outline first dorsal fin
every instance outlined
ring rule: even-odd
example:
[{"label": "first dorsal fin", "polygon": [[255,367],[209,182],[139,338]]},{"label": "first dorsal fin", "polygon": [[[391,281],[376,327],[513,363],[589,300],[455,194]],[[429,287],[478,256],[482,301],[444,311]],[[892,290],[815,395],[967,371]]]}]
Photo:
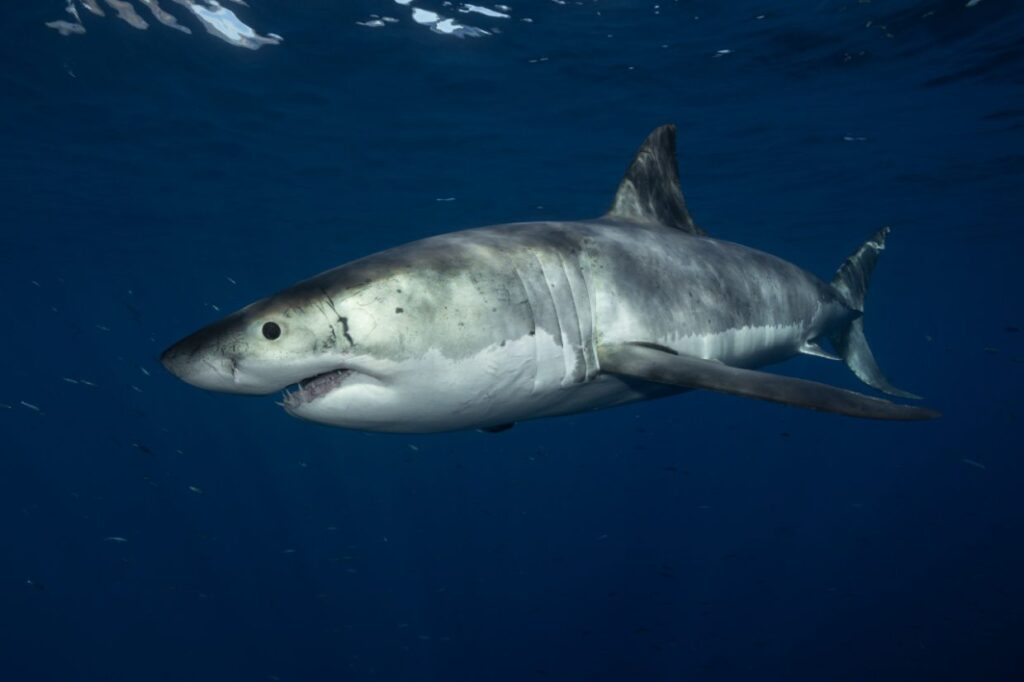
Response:
[{"label": "first dorsal fin", "polygon": [[695,235],[702,236],[707,234],[695,225],[687,210],[680,187],[675,149],[676,145],[676,127],[670,124],[657,128],[649,135],[640,148],[619,186],[612,206],[607,217],[620,220],[657,223]]}]

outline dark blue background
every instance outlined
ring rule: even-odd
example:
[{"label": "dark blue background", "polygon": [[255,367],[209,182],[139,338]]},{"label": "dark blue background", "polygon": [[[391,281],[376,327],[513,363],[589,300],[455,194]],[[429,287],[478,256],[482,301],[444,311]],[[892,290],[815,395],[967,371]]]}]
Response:
[{"label": "dark blue background", "polygon": [[[462,41],[428,32],[393,3],[252,1],[238,15],[286,41],[253,53],[196,32],[194,36],[84,16],[88,34],[63,38],[41,25],[62,15],[60,2],[6,3],[0,55],[0,429],[0,677],[6,680],[1010,680],[1024,670],[1024,502],[1020,436],[1024,343],[1020,277],[1024,166],[1024,8],[1010,0],[856,3],[670,2],[530,3],[514,4],[510,21],[458,17],[503,33]],[[866,327],[876,354],[896,385],[924,394],[945,416],[923,425],[859,421],[697,392],[599,413],[528,423],[500,435],[388,436],[321,428],[289,419],[272,401],[203,393],[173,379],[155,361],[164,346],[225,312],[334,265],[414,238],[489,223],[603,213],[633,152],[651,127],[678,122],[682,183],[696,220],[714,236],[764,248],[827,278],[846,255],[883,224],[894,230],[874,280]],[[799,358],[776,370],[859,389],[858,381],[840,364]],[[373,11],[402,19],[383,30],[355,26]]]}]

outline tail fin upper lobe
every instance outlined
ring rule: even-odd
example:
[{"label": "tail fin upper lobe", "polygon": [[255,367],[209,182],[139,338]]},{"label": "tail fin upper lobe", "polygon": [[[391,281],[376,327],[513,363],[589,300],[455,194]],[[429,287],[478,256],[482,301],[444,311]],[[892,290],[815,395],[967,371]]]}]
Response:
[{"label": "tail fin upper lobe", "polygon": [[[859,315],[844,328],[831,335],[830,340],[846,364],[864,383],[890,395],[906,398],[919,399],[917,395],[899,389],[891,384],[876,362],[864,334],[863,315]],[[858,312],[863,313],[871,275],[881,252],[885,247],[885,240],[890,231],[890,227],[884,227],[876,233],[842,264],[832,281],[832,286],[846,305]]]}]

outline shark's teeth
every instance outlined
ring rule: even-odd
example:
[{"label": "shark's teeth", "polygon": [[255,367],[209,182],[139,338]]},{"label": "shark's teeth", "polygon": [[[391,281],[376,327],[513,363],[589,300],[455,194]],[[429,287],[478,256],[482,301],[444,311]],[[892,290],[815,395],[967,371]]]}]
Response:
[{"label": "shark's teeth", "polygon": [[345,369],[337,369],[302,380],[294,386],[294,392],[285,388],[283,402],[285,407],[296,407],[310,402],[331,392],[340,386],[346,377],[351,374],[351,370]]}]

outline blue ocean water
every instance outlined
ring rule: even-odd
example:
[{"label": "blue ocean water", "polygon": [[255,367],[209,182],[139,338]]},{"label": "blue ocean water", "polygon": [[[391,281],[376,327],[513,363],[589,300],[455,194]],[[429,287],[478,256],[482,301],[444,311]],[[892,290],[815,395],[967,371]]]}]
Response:
[{"label": "blue ocean water", "polygon": [[[117,4],[70,2],[7,3],[0,54],[0,282],[5,319],[0,337],[0,519],[0,680],[1012,680],[1024,672],[1024,500],[1020,437],[1024,344],[1020,270],[1024,177],[1024,7],[1010,0],[891,2],[527,2],[485,7],[417,1],[161,3],[190,34],[163,25],[137,0],[145,31],[114,15]],[[944,417],[928,424],[866,422],[705,393],[519,425],[508,432],[396,437],[317,427],[287,417],[272,399],[206,394],[167,375],[156,358],[168,344],[240,306],[335,265],[418,237],[495,222],[595,217],[606,209],[632,153],[652,127],[677,123],[682,186],[696,221],[714,236],[761,248],[828,278],[844,257],[884,224],[894,229],[872,285],[865,325],[875,353],[896,384],[922,394]],[[800,357],[772,370],[862,389],[841,364]],[[234,45],[223,8],[274,44]],[[85,29],[65,36],[44,25],[57,19]],[[201,10],[219,15],[222,33],[204,29]]]}]

